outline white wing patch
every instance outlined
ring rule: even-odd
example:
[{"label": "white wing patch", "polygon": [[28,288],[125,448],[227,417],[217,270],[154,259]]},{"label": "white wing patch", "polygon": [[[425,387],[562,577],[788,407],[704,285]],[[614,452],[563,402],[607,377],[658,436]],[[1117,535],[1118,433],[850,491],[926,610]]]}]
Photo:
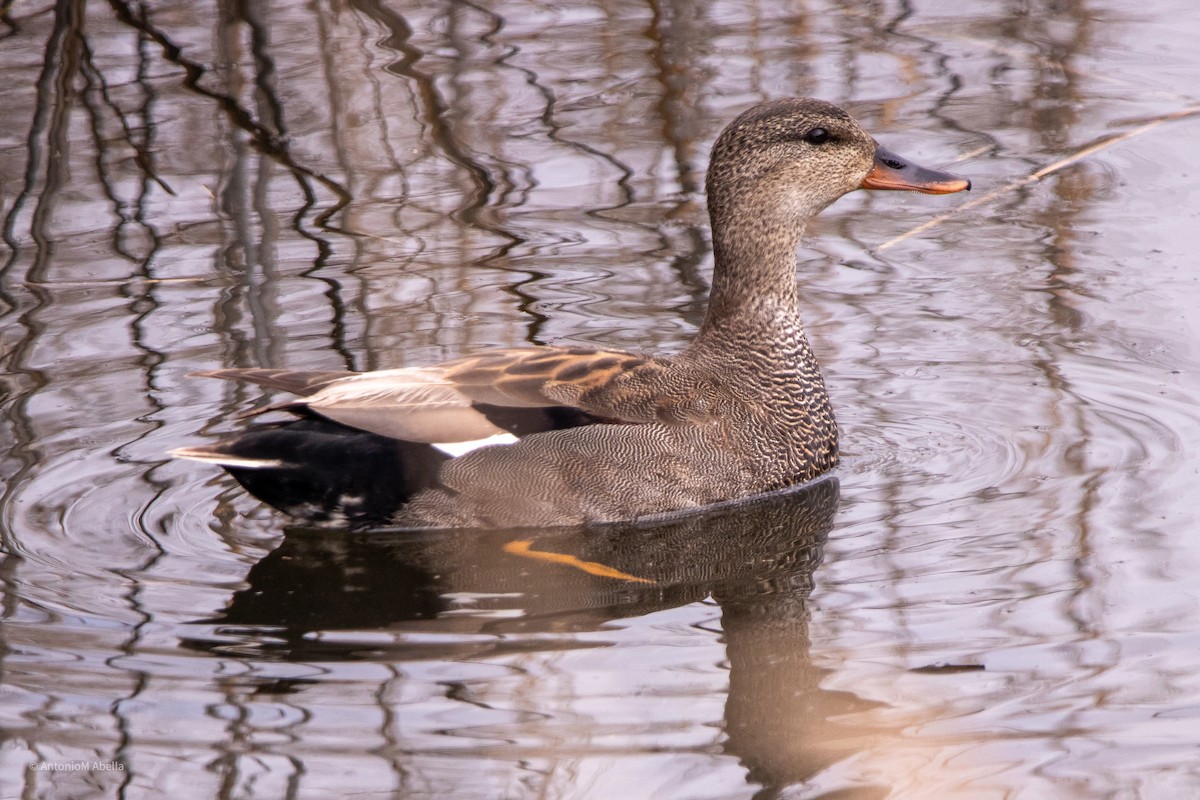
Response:
[{"label": "white wing patch", "polygon": [[441,443],[432,443],[432,446],[444,453],[453,457],[458,457],[479,448],[492,445],[508,445],[518,441],[518,437],[508,432],[502,432],[494,435],[472,441]]}]

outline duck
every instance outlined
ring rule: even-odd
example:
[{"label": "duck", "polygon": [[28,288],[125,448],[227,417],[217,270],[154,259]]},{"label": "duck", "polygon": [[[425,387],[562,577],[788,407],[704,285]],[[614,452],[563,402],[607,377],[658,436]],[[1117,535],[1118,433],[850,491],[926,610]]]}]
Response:
[{"label": "duck", "polygon": [[173,456],[220,466],[253,495],[303,525],[358,528],[536,528],[601,525],[669,518],[804,485],[829,472],[838,461],[838,428],[817,360],[804,331],[796,272],[796,253],[808,222],[841,196],[860,189],[949,194],[971,189],[969,179],[921,166],[882,147],[848,112],[823,100],[797,97],[761,102],[727,124],[712,146],[706,185],[714,264],[707,311],[694,338],[677,354],[655,354],[575,346],[536,346],[488,350],[436,364],[367,372],[218,369],[197,375],[246,382],[294,396],[248,412],[250,416],[280,411],[286,419],[254,422],[235,436],[211,444],[174,449]]}]

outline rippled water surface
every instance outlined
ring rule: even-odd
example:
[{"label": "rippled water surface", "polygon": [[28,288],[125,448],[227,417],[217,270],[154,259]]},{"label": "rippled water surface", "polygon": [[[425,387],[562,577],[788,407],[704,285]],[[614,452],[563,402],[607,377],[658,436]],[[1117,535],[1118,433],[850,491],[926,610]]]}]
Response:
[{"label": "rippled water surface", "polygon": [[[0,294],[0,798],[124,797],[699,798],[1178,798],[1200,796],[1200,559],[1194,491],[1200,472],[1200,272],[1195,253],[1200,18],[1189,0],[1025,2],[490,3],[17,2],[0,19],[0,211],[4,239]],[[573,343],[675,351],[697,330],[712,265],[702,194],[708,145],[726,121],[758,99],[813,94],[847,105],[888,148],[973,178],[972,196],[849,195],[815,223],[797,262],[810,331],[843,427],[844,459],[833,480],[753,505],[655,527],[587,532],[350,535],[292,529],[209,466],[167,460],[167,449],[214,440],[261,392],[186,375],[219,366],[370,369],[424,364],[486,346]]]}]

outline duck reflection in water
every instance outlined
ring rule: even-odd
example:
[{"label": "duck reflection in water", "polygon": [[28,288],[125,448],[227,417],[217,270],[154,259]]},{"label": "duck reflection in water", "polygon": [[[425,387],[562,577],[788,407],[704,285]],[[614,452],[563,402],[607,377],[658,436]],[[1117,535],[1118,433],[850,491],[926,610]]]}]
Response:
[{"label": "duck reflection in water", "polygon": [[[579,635],[603,629],[610,623],[712,598],[719,604],[729,675],[724,717],[724,752],[740,760],[750,781],[772,791],[808,779],[856,752],[860,742],[880,729],[846,723],[845,717],[877,706],[850,693],[825,689],[820,685],[830,670],[814,666],[810,658],[808,599],[838,501],[838,482],[832,476],[798,489],[653,526],[618,525],[550,531],[334,532],[292,528],[280,546],[250,569],[248,587],[236,593],[224,612],[190,639],[189,646],[225,656],[247,654],[296,661],[379,660],[393,665],[438,660],[481,662],[506,656],[596,646],[596,638]],[[543,743],[538,722],[555,716],[565,701],[560,686],[540,698],[535,690],[507,700],[527,712],[500,731],[506,741],[534,742],[535,751],[563,744],[560,728]],[[881,787],[858,787],[839,797],[879,797]],[[688,719],[695,709],[681,700],[679,716],[701,727],[716,721]],[[457,701],[444,675],[435,688],[449,704]],[[420,771],[420,753],[408,753],[405,768]],[[303,706],[304,684],[296,684],[291,702]],[[514,761],[525,757],[521,745],[511,744]],[[476,600],[465,611],[459,602],[465,596]],[[572,748],[571,752],[586,751],[586,742]],[[629,695],[630,708],[640,697]]]}]

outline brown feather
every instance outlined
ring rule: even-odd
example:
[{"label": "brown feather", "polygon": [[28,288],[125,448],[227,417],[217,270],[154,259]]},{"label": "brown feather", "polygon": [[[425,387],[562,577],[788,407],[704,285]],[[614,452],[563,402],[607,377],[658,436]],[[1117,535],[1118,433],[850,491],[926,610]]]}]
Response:
[{"label": "brown feather", "polygon": [[295,371],[280,369],[249,368],[243,369],[231,368],[191,373],[194,377],[208,377],[252,383],[266,388],[283,391],[302,396],[307,396],[334,382],[357,374],[349,371]]}]

